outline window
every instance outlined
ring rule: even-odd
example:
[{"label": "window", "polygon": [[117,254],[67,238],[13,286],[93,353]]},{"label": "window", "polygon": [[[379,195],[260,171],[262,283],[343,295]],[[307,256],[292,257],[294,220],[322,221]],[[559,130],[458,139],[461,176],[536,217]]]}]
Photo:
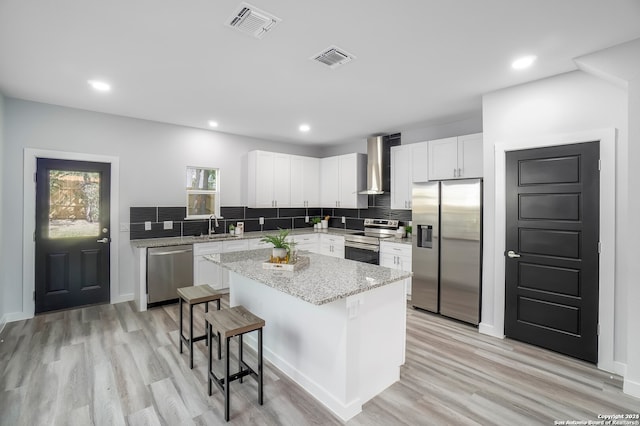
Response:
[{"label": "window", "polygon": [[186,173],[186,189],[187,219],[196,218],[207,218],[214,214],[220,218],[220,205],[219,182],[220,173],[218,169],[210,169],[198,167],[187,166]]}]

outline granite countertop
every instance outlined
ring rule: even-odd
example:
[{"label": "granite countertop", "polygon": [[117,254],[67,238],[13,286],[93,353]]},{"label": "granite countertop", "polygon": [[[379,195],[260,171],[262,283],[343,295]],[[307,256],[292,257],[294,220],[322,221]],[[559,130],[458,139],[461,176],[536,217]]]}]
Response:
[{"label": "granite countertop", "polygon": [[[266,235],[273,235],[278,233],[278,230],[246,232],[241,235],[221,234],[213,234],[214,238],[195,236],[172,237],[164,238],[140,239],[130,241],[131,245],[137,248],[164,247],[186,244],[192,244],[243,239],[252,239],[261,238]],[[356,230],[333,228],[318,230],[310,228],[299,228],[291,230],[289,235],[316,234],[346,235],[351,233],[362,232]]]},{"label": "granite countertop", "polygon": [[387,242],[392,243],[403,244],[411,246],[412,244],[412,238],[410,237],[398,238],[394,237],[392,238],[388,238],[381,241],[383,242]]},{"label": "granite countertop", "polygon": [[412,273],[369,264],[302,251],[298,255],[309,257],[309,265],[297,271],[268,270],[262,268],[262,264],[270,257],[271,249],[254,250],[208,255],[204,258],[243,276],[315,305],[322,305],[411,277]]}]

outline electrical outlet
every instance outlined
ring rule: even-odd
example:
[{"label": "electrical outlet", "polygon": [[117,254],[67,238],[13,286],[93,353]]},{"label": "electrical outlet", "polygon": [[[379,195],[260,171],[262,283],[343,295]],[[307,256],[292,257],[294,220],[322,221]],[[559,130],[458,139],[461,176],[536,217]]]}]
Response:
[{"label": "electrical outlet", "polygon": [[145,221],[144,223],[144,227],[145,231],[150,231],[152,229],[151,224],[151,222],[149,221]]},{"label": "electrical outlet", "polygon": [[305,223],[309,223],[310,218],[308,217],[310,216],[305,216]]},{"label": "electrical outlet", "polygon": [[346,217],[344,216],[342,216],[341,221],[342,224],[346,224]]},{"label": "electrical outlet", "polygon": [[163,224],[163,229],[165,230],[169,230],[173,229],[173,221],[164,221]]},{"label": "electrical outlet", "polygon": [[259,217],[259,223],[260,225],[264,225],[264,217]]}]

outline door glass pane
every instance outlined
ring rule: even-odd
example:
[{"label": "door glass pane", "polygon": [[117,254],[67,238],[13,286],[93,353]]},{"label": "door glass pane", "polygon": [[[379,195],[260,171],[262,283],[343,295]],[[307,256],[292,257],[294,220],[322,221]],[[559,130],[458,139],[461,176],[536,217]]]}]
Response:
[{"label": "door glass pane", "polygon": [[100,232],[99,214],[100,172],[86,172],[62,170],[49,170],[49,210],[48,237],[54,239],[58,238],[97,237]]}]

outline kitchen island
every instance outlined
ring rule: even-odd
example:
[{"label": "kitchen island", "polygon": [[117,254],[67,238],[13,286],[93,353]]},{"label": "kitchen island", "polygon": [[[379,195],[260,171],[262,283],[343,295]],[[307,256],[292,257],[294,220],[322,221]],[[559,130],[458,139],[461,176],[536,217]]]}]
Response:
[{"label": "kitchen island", "polygon": [[[242,305],[266,321],[263,344],[265,358],[295,381],[344,421],[348,420],[360,412],[363,404],[399,379],[400,367],[404,362],[406,327],[406,299],[403,280],[409,277],[411,273],[353,261],[304,252],[300,255],[309,257],[309,265],[297,271],[267,270],[262,268],[262,263],[269,258],[270,249],[257,250],[209,255],[208,259],[229,270],[230,306]],[[255,341],[247,338],[249,345],[255,345]]]}]

